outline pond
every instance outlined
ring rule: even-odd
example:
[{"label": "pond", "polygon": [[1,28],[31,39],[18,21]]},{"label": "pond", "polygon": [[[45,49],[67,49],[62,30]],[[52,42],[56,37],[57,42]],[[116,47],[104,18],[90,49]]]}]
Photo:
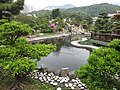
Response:
[{"label": "pond", "polygon": [[56,51],[53,52],[46,57],[41,58],[41,59],[39,62],[38,60],[37,67],[41,67],[39,66],[43,65],[47,66],[48,70],[57,70],[61,68],[69,68],[69,71],[76,70],[74,69],[79,69],[80,65],[85,65],[87,62],[88,56],[89,58],[90,51],[82,48],[77,48],[71,45],[70,42],[73,40],[78,39],[80,38],[79,34],[77,37],[77,35],[75,36],[70,37],[72,36],[70,36],[58,38],[43,40],[44,41],[39,41],[39,43],[44,43],[48,44],[53,43],[51,44],[56,44],[57,48]]}]

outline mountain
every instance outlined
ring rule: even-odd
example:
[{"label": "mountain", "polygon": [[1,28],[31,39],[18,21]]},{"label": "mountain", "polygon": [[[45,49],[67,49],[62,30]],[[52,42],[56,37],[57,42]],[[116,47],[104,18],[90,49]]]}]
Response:
[{"label": "mountain", "polygon": [[120,3],[117,3],[115,4],[112,5],[116,5],[120,6]]},{"label": "mountain", "polygon": [[57,8],[62,9],[64,9],[75,8],[76,6],[70,4],[66,4],[62,6],[49,6],[44,8],[44,10],[52,10]]}]

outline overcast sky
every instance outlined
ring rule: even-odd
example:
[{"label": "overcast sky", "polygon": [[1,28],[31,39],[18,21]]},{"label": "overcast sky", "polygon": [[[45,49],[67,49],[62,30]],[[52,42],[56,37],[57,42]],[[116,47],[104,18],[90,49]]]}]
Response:
[{"label": "overcast sky", "polygon": [[108,3],[112,4],[116,3],[120,3],[120,0],[25,0],[25,5],[29,5],[34,7],[32,8],[39,9],[37,8],[42,9],[45,7],[50,6],[54,6],[52,5],[57,6],[59,6],[67,4],[71,4],[77,6],[77,7],[82,6],[86,6],[94,4],[104,3]]}]

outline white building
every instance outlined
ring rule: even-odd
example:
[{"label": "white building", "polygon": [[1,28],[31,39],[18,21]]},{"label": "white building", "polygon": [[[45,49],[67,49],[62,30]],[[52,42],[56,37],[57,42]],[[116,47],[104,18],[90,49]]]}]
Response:
[{"label": "white building", "polygon": [[25,13],[29,13],[33,11],[33,7],[32,6],[24,5],[24,8],[22,12]]}]

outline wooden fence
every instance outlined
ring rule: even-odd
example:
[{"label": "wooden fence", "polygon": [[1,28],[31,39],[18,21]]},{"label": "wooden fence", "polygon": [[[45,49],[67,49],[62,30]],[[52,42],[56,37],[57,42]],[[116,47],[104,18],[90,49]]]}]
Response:
[{"label": "wooden fence", "polygon": [[107,41],[108,42],[113,40],[114,39],[120,39],[120,34],[110,34],[100,33],[92,32],[91,35],[91,39],[99,40],[103,41]]}]

